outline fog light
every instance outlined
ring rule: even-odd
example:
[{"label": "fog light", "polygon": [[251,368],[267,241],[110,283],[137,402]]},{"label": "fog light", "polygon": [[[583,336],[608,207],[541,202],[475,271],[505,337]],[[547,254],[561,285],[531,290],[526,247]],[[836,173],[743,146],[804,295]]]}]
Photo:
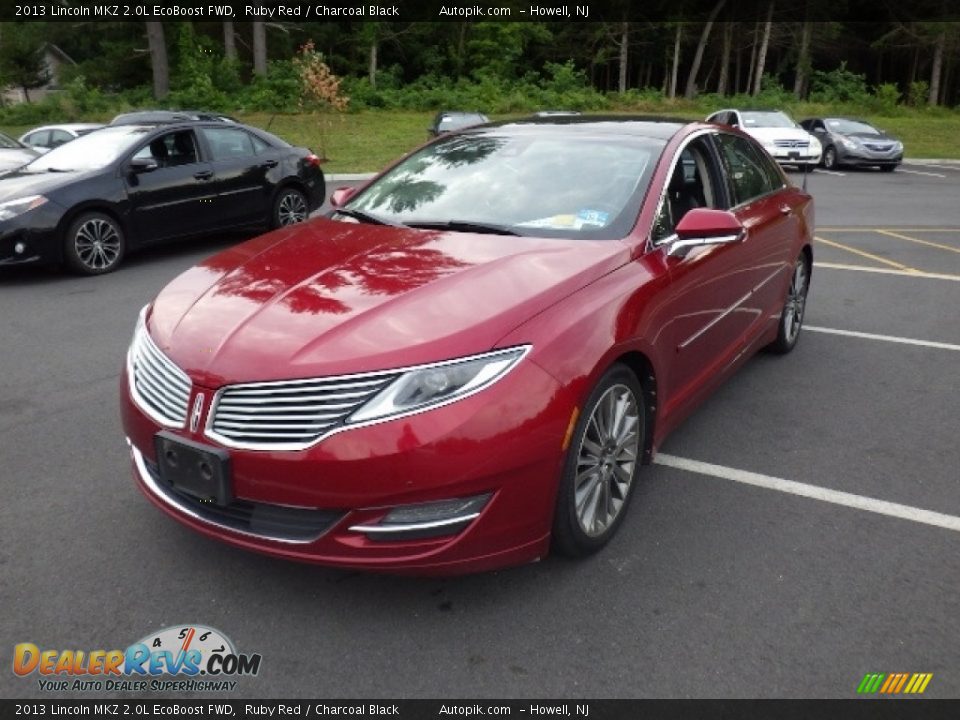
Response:
[{"label": "fog light", "polygon": [[479,515],[491,497],[491,492],[482,495],[414,505],[395,507],[377,524],[352,526],[349,530],[366,534],[371,540],[394,541],[428,538],[456,534],[462,530]]},{"label": "fog light", "polygon": [[17,242],[14,246],[14,252],[19,255],[24,253],[26,249],[25,243],[21,242]]}]

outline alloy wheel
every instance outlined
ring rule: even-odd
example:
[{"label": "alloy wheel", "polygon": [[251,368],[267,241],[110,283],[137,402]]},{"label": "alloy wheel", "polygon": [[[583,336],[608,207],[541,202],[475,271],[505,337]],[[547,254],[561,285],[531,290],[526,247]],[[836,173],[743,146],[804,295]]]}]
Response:
[{"label": "alloy wheel", "polygon": [[108,220],[98,217],[87,219],[78,227],[74,236],[74,247],[78,260],[89,270],[98,272],[106,270],[117,263],[120,255],[122,242],[120,234],[114,224]]},{"label": "alloy wheel", "polygon": [[640,409],[633,391],[624,384],[616,384],[607,389],[595,405],[586,426],[578,453],[574,489],[575,514],[581,530],[589,537],[599,537],[610,527],[619,515],[628,496],[639,456],[641,427]]},{"label": "alloy wheel", "polygon": [[294,191],[287,191],[281,198],[278,204],[277,213],[277,221],[279,226],[285,226],[301,222],[307,218],[308,212],[306,201],[301,193]]},{"label": "alloy wheel", "polygon": [[806,261],[802,257],[797,262],[788,292],[786,304],[783,315],[784,330],[784,337],[788,343],[792,344],[796,339],[800,331],[805,309],[808,287],[808,275]]}]

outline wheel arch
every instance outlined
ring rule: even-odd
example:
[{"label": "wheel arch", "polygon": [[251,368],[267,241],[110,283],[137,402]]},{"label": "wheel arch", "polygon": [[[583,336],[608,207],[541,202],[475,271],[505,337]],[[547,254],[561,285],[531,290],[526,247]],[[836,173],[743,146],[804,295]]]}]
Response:
[{"label": "wheel arch", "polygon": [[619,363],[629,368],[637,379],[643,392],[644,408],[645,412],[644,427],[643,464],[651,464],[653,456],[653,444],[657,414],[658,398],[657,377],[653,364],[645,354],[636,350],[631,350],[618,356],[611,365]]},{"label": "wheel arch", "polygon": [[128,250],[131,248],[131,234],[125,217],[115,208],[106,203],[95,201],[90,201],[75,205],[67,210],[61,218],[57,226],[56,232],[62,246],[65,240],[65,233],[72,223],[81,215],[85,213],[96,212],[106,215],[118,223],[124,235],[124,240]]}]

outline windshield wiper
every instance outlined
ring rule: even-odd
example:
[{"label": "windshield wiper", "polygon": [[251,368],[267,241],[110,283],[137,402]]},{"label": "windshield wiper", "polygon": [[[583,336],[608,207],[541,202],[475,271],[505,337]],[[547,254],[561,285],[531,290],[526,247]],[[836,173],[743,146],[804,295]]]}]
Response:
[{"label": "windshield wiper", "polygon": [[340,208],[335,209],[336,214],[344,215],[363,222],[381,225],[397,227],[407,227],[401,223],[395,222],[364,211],[352,209]]},{"label": "windshield wiper", "polygon": [[521,234],[506,226],[488,223],[458,220],[450,220],[448,221],[420,221],[409,223],[410,227],[425,229],[440,229],[464,232],[472,232],[516,236]]}]

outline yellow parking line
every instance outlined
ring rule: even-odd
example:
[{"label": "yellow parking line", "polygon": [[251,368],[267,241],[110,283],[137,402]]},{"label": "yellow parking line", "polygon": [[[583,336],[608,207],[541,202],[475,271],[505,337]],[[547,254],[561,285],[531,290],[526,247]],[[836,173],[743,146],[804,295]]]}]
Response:
[{"label": "yellow parking line", "polygon": [[898,230],[902,232],[930,232],[934,233],[947,232],[960,234],[960,228],[928,228],[924,227],[908,228],[881,228],[859,227],[820,227],[819,231],[834,233],[858,233],[881,232],[888,230]]},{"label": "yellow parking line", "polygon": [[832,247],[865,257],[876,262],[890,266],[906,272],[917,273],[921,271],[894,261],[875,255],[859,249],[817,236],[813,236],[815,240]]},{"label": "yellow parking line", "polygon": [[924,271],[908,270],[901,270],[890,268],[844,264],[816,261],[813,267],[818,268],[857,271],[878,274],[885,274],[915,278],[938,280],[944,280],[960,282],[960,275],[955,274],[933,273]]},{"label": "yellow parking line", "polygon": [[934,242],[912,237],[888,230],[878,229],[877,233],[896,238],[953,252],[960,254],[960,248],[952,246]]}]

